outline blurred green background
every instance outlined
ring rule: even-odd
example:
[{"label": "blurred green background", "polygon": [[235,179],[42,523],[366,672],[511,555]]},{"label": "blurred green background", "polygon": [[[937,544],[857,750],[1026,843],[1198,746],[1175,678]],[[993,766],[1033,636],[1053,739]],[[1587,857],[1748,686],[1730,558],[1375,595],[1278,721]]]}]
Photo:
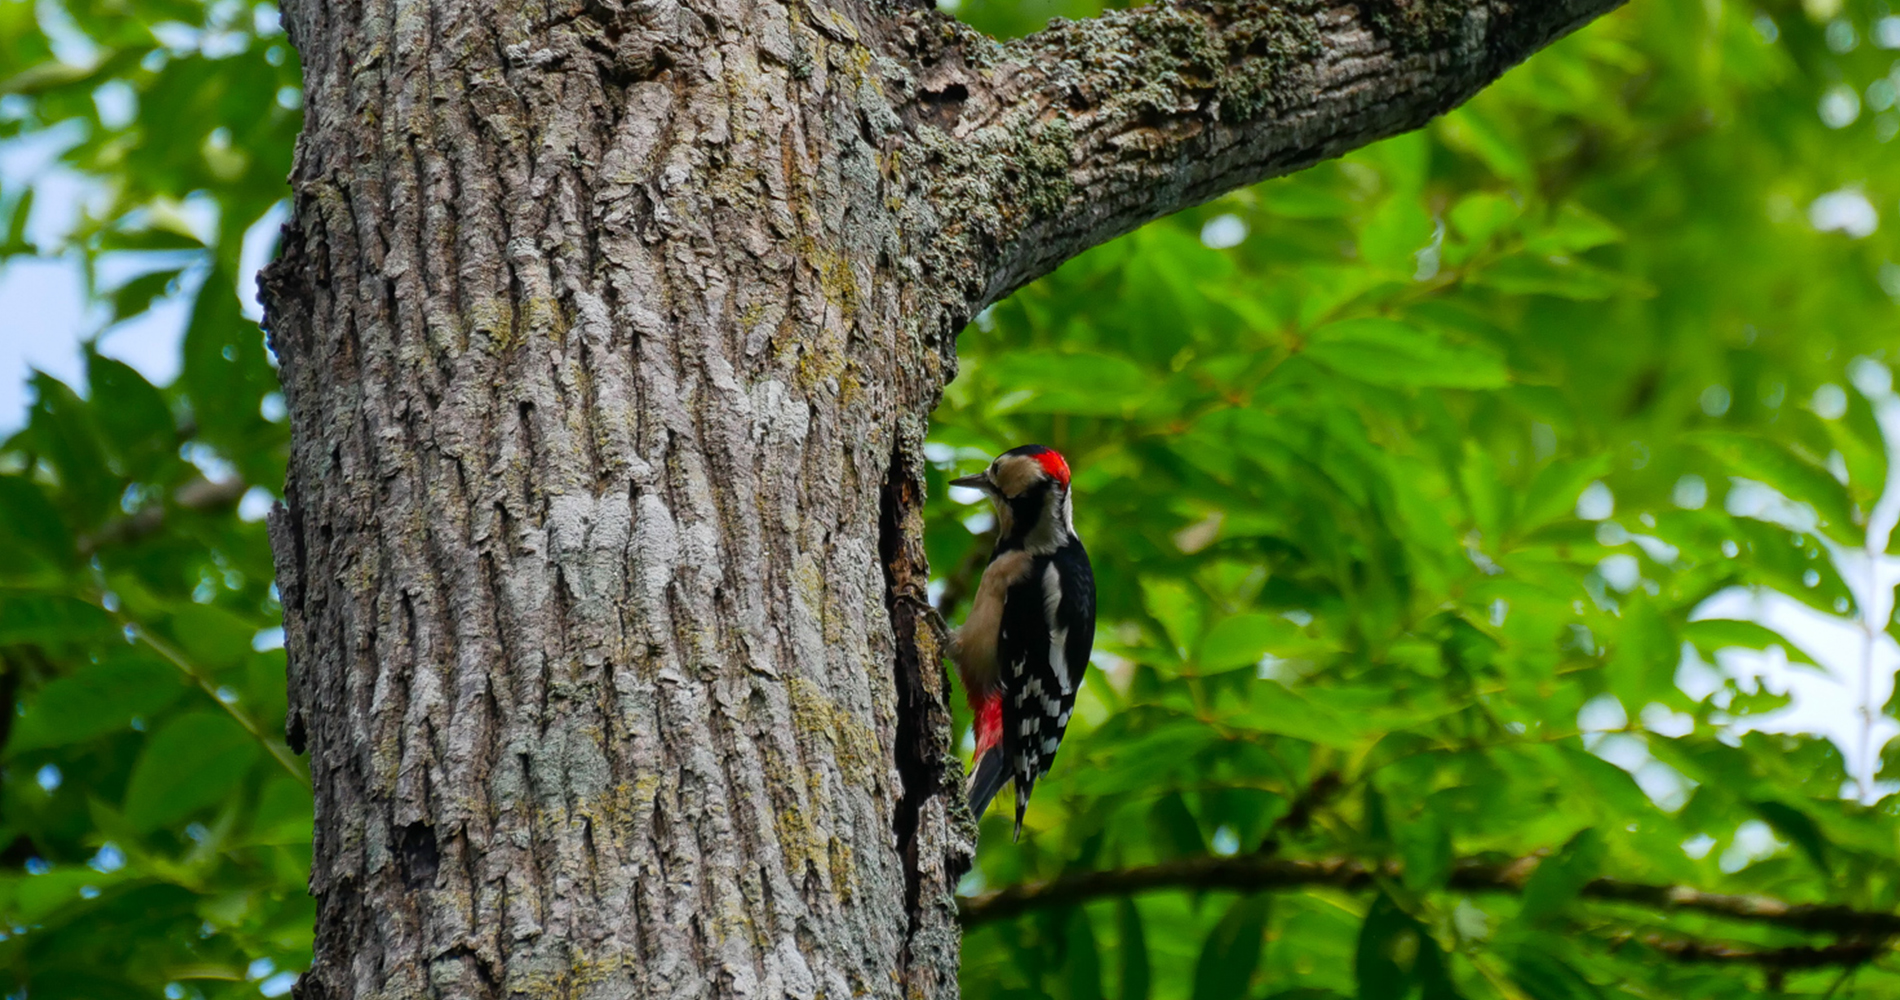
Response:
[{"label": "blurred green background", "polygon": [[[1429,129],[1221,199],[1089,252],[976,319],[933,429],[929,543],[945,613],[957,621],[986,548],[987,514],[945,494],[950,476],[1026,440],[1057,446],[1075,467],[1076,519],[1101,579],[1099,650],[1064,748],[1012,844],[1004,804],[983,822],[961,981],[969,997],[1290,998],[1900,997],[1900,965],[1880,933],[1838,935],[1602,898],[1597,877],[1893,913],[1900,900],[1900,747],[1893,687],[1900,447],[1900,237],[1900,17],[1877,0],[1642,0],[1547,51]],[[57,263],[79,277],[88,305],[71,320],[78,376],[32,375],[25,410],[0,417],[0,687],[16,710],[0,714],[0,994],[50,998],[282,996],[310,959],[308,777],[282,746],[284,663],[261,512],[283,480],[286,429],[248,285],[278,214],[298,119],[297,69],[270,6],[231,0],[0,0],[0,251],[12,276]],[[1005,916],[989,894],[1014,886],[1222,858],[1373,868],[1349,890],[1308,883],[1243,894],[1217,883],[1030,903]],[[965,0],[956,15],[1003,36],[1097,11],[1087,0]],[[0,354],[20,353],[34,288],[0,282]],[[17,150],[41,150],[56,170],[7,169]],[[1473,878],[1541,857],[1525,880]]]}]

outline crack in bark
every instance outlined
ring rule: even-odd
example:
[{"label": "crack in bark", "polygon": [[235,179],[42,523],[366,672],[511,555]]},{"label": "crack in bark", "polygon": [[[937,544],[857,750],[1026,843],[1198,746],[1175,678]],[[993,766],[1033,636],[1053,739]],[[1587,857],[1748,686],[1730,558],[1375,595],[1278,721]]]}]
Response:
[{"label": "crack in bark", "polygon": [[911,959],[910,941],[916,936],[923,917],[920,907],[922,880],[918,834],[924,802],[942,788],[942,754],[932,752],[939,741],[926,724],[930,720],[932,696],[922,674],[926,668],[918,641],[919,609],[914,592],[918,575],[927,576],[927,568],[914,564],[905,523],[922,509],[922,499],[906,455],[902,435],[896,435],[882,488],[879,521],[879,552],[886,584],[885,601],[895,639],[894,680],[897,696],[895,763],[903,789],[894,814],[894,834],[904,869],[904,911],[907,917],[902,974],[906,978]]}]

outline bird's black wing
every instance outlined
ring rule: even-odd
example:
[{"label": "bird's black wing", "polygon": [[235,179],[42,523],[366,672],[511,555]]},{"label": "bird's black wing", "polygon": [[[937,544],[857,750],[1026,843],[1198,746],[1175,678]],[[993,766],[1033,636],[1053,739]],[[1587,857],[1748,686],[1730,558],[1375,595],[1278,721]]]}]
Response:
[{"label": "bird's black wing", "polygon": [[1004,743],[1017,793],[1017,835],[1035,782],[1050,768],[1068,723],[1093,643],[1094,584],[1085,552],[1078,541],[1072,540],[1053,554],[1036,558],[1029,573],[1007,592],[997,658],[1004,680]]}]

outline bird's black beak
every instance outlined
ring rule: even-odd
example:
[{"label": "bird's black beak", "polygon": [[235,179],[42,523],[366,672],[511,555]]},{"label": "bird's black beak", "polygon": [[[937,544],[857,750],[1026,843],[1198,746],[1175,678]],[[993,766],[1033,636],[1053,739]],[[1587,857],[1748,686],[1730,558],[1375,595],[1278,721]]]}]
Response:
[{"label": "bird's black beak", "polygon": [[950,481],[950,486],[981,490],[986,493],[993,493],[993,486],[986,471],[963,477]]}]

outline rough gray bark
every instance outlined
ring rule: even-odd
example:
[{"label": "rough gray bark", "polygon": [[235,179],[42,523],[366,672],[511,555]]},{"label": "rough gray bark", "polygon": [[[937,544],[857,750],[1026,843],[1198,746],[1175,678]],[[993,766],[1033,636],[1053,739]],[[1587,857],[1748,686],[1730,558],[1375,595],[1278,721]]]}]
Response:
[{"label": "rough gray bark", "polygon": [[306,117],[283,256],[267,276],[269,319],[294,430],[287,507],[272,518],[291,667],[291,741],[309,752],[317,799],[317,957],[300,997],[954,996],[958,934],[952,890],[972,848],[950,747],[938,634],[925,609],[920,448],[928,414],[954,368],[954,333],[972,312],[1086,247],[1148,219],[1424,122],[1541,45],[1619,0],[1191,3],[1117,15],[998,45],[933,12],[850,0],[296,0],[285,18],[305,61]]}]

